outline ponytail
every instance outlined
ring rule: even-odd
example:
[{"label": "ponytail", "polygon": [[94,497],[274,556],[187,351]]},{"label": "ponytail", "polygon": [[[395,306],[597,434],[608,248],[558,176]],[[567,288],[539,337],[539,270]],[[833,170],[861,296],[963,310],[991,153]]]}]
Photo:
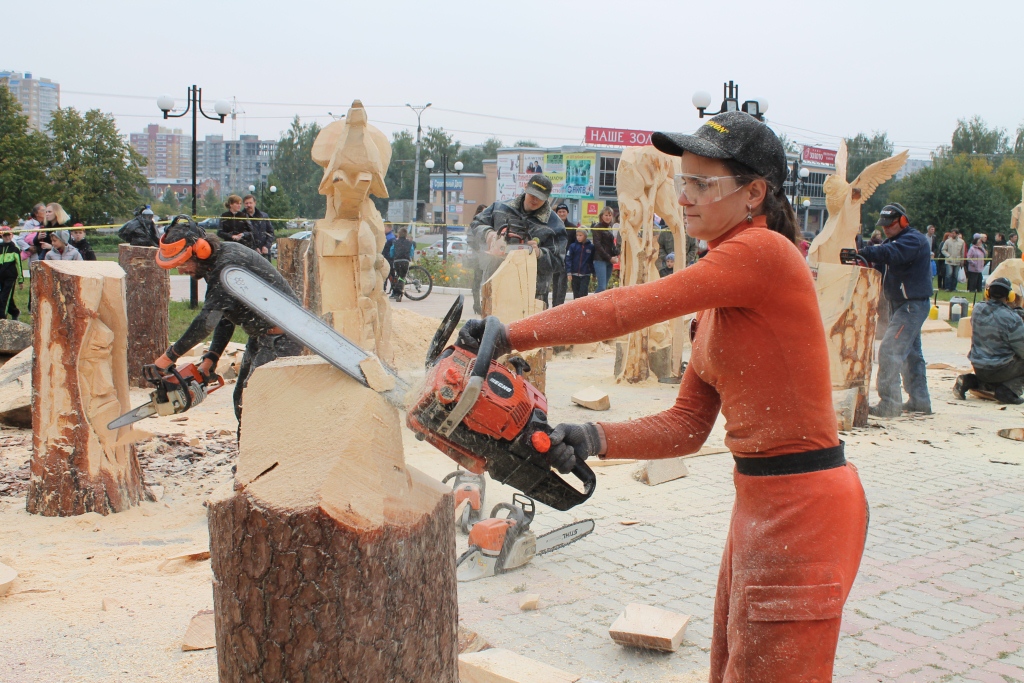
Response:
[{"label": "ponytail", "polygon": [[799,245],[801,233],[795,212],[788,198],[784,193],[782,187],[774,187],[770,181],[755,172],[751,168],[732,159],[722,160],[733,175],[738,176],[737,181],[741,186],[759,179],[764,180],[767,186],[765,198],[761,207],[766,218],[767,228],[780,234],[795,245]]}]

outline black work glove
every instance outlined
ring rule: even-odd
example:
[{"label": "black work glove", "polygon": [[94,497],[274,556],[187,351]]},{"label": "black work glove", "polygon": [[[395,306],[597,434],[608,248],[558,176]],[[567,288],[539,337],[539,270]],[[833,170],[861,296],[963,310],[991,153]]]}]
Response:
[{"label": "black work glove", "polygon": [[584,460],[592,456],[598,456],[600,452],[600,437],[597,425],[593,423],[575,424],[562,423],[556,426],[550,435],[550,448],[547,454],[550,465],[556,468],[561,474],[568,474],[575,466],[577,459]]},{"label": "black work glove", "polygon": [[[457,340],[457,345],[475,352],[479,351],[480,343],[484,333],[485,325],[485,319],[472,319],[467,321],[459,332]],[[494,349],[493,360],[512,352],[512,347],[509,341],[508,330],[504,324],[498,323],[499,327]]]}]

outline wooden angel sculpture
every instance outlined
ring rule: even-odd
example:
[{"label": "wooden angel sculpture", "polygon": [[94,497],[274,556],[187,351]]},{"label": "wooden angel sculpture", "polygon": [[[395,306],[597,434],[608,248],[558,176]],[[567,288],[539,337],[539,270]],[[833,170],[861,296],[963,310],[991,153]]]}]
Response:
[{"label": "wooden angel sculpture", "polygon": [[909,154],[908,150],[869,165],[851,183],[846,180],[848,153],[846,142],[842,141],[836,156],[836,173],[827,177],[823,186],[829,217],[823,229],[813,240],[808,253],[808,261],[811,266],[821,263],[840,263],[840,249],[857,247],[855,240],[861,229],[861,207],[880,185],[892,177],[905,163]]}]

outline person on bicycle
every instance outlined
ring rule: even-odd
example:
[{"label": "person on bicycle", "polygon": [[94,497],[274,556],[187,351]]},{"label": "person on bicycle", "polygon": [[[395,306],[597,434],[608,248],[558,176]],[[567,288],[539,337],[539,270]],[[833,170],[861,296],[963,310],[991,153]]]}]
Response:
[{"label": "person on bicycle", "polygon": [[402,301],[405,281],[409,269],[410,263],[414,256],[415,242],[409,239],[407,228],[399,228],[397,238],[391,242],[390,255],[390,260],[393,264],[394,271],[392,299],[397,302]]}]

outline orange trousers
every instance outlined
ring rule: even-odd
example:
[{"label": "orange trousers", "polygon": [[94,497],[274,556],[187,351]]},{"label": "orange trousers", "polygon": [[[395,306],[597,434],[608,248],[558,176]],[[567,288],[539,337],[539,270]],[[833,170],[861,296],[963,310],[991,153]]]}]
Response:
[{"label": "orange trousers", "polygon": [[841,467],[808,473],[774,476],[750,476],[734,473],[736,499],[718,581],[711,652],[711,683],[826,683],[831,681],[843,607],[855,579],[864,549],[868,520],[867,502],[855,467],[848,463]]}]

